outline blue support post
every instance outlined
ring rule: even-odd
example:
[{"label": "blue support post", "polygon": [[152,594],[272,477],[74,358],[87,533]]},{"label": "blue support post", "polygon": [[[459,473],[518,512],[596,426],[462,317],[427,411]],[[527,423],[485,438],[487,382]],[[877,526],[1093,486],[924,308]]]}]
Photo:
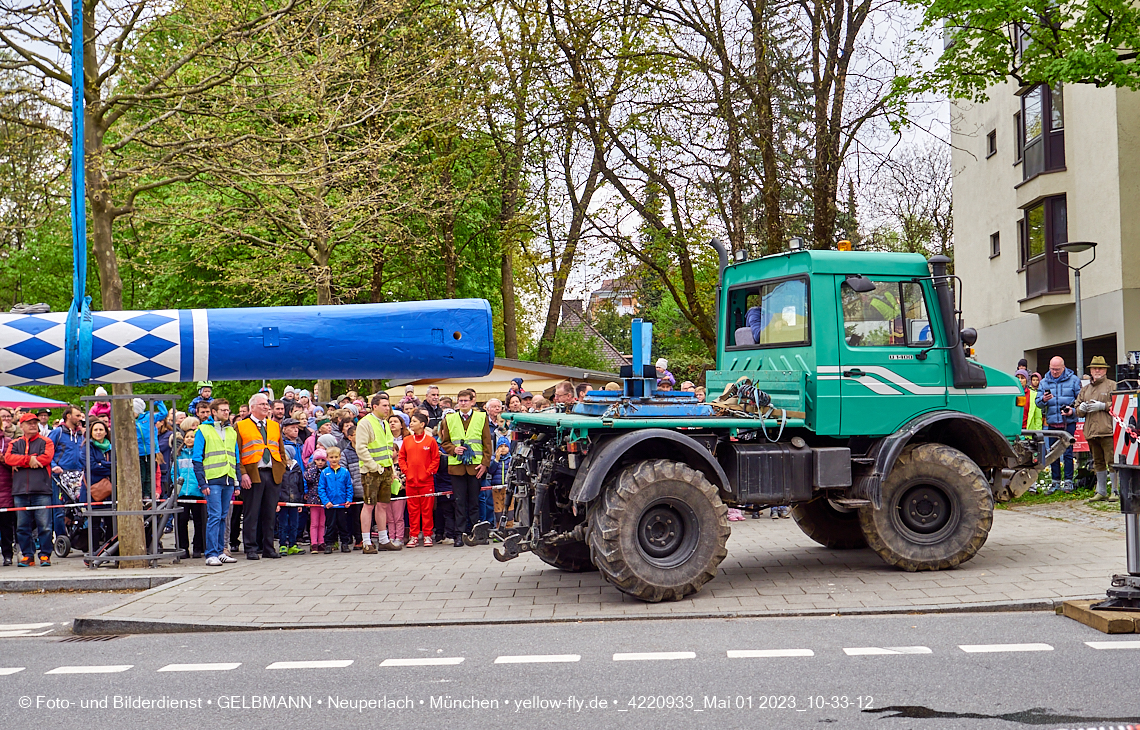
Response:
[{"label": "blue support post", "polygon": [[651,364],[652,340],[652,323],[644,321],[640,318],[634,318],[631,323],[632,377],[624,383],[625,396],[638,398],[651,396],[656,388],[656,380],[644,378],[645,366]]},{"label": "blue support post", "polygon": [[73,247],[73,297],[68,313],[65,327],[64,380],[66,385],[77,387],[86,385],[90,379],[92,342],[92,316],[90,310],[90,297],[86,296],[87,255],[85,205],[84,57],[83,0],[73,0],[72,7],[72,173],[71,212]]}]

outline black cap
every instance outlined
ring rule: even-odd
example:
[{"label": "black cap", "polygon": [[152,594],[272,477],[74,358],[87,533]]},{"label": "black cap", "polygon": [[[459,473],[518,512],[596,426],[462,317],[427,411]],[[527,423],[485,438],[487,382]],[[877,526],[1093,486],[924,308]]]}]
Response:
[{"label": "black cap", "polygon": [[524,400],[529,398],[533,399],[533,394],[530,394],[532,393],[525,391],[523,391],[519,393],[520,398]]},{"label": "black cap", "polygon": [[45,407],[39,409],[35,412],[38,414],[50,414],[50,409]]},{"label": "black cap", "polygon": [[286,417],[281,423],[281,427],[285,427],[295,425],[300,425],[300,421],[296,419],[291,417]]}]

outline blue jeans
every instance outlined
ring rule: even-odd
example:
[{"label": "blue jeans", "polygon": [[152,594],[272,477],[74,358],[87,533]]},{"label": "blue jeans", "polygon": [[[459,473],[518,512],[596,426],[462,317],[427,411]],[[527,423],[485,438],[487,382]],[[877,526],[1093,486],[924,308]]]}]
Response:
[{"label": "blue jeans", "polygon": [[277,518],[278,528],[280,532],[279,539],[279,545],[282,547],[292,547],[296,545],[301,519],[301,515],[297,507],[281,507],[281,511],[277,513]]},{"label": "blue jeans", "polygon": [[[22,555],[28,557],[34,557],[35,553],[32,540],[33,529],[38,531],[39,552],[41,556],[50,556],[52,549],[52,510],[18,511],[17,540]],[[53,494],[32,494],[32,495],[13,496],[16,507],[47,506],[53,504]]]},{"label": "blue jeans", "polygon": [[206,497],[207,509],[205,552],[205,558],[222,556],[225,545],[225,537],[226,517],[232,501],[234,487],[226,485],[220,482],[206,482],[210,494]]},{"label": "blue jeans", "polygon": [[[1051,466],[1052,479],[1054,482],[1061,481],[1062,477],[1062,460],[1064,468],[1064,480],[1072,480],[1074,471],[1074,462],[1072,442],[1071,441],[1069,448],[1065,450],[1062,458],[1054,462]],[[1071,435],[1075,433],[1076,426],[1075,422],[1064,424],[1049,425],[1048,428],[1055,430],[1065,430]],[[1053,439],[1047,439],[1046,450],[1052,449]]]},{"label": "blue jeans", "polygon": [[[64,516],[64,511],[61,507],[48,511],[52,516],[52,526],[56,535],[66,535],[66,526]],[[53,480],[52,504],[57,506],[62,505],[67,503],[63,495],[62,488]]]}]

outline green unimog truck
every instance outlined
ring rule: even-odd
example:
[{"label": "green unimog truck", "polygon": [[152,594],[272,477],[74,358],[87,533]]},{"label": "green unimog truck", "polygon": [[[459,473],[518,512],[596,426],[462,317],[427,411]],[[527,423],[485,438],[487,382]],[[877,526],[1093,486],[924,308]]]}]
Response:
[{"label": "green unimog truck", "polygon": [[[722,246],[714,241],[720,255],[717,369],[705,373],[710,403],[699,403],[692,393],[659,391],[650,357],[650,324],[633,321],[633,364],[623,370],[623,391],[592,391],[570,409],[510,414],[516,440],[507,482],[518,520],[511,528],[481,523],[465,539],[470,545],[501,541],[494,555],[505,562],[528,550],[566,572],[598,569],[619,590],[647,601],[680,600],[714,578],[730,535],[726,509],[789,505],[796,523],[810,538],[831,549],[871,548],[890,564],[909,571],[948,569],[972,558],[986,542],[995,502],[1021,495],[1069,441],[1068,433],[1022,432],[1023,391],[1012,376],[981,365],[967,357],[977,334],[959,323],[961,283],[947,273],[948,258],[909,254],[800,250],[732,264]],[[1045,435],[1054,436],[1053,448],[1045,454]]]}]

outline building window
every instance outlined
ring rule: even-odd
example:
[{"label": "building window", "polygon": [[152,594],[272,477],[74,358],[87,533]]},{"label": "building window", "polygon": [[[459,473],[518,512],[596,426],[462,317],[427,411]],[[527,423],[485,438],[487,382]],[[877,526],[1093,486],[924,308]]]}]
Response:
[{"label": "building window", "polygon": [[997,151],[996,130],[992,130],[987,136],[986,140],[987,148],[987,158],[994,156]]},{"label": "building window", "polygon": [[1026,273],[1026,299],[1050,293],[1067,293],[1069,289],[1068,269],[1064,262],[1054,253],[1057,245],[1067,241],[1067,204],[1065,195],[1046,198],[1024,210],[1024,215],[1018,226],[1021,237],[1021,264]]},{"label": "building window", "polygon": [[1024,139],[1023,135],[1022,118],[1021,112],[1016,112],[1014,116],[1015,142],[1015,165],[1021,162],[1023,157]]},{"label": "building window", "polygon": [[1000,255],[1000,233],[996,232],[990,235],[990,259]]},{"label": "building window", "polygon": [[1027,180],[1039,174],[1065,168],[1063,101],[1063,90],[1060,84],[1052,88],[1043,84],[1032,88],[1022,94],[1019,133],[1020,158],[1024,159],[1023,180]]}]

